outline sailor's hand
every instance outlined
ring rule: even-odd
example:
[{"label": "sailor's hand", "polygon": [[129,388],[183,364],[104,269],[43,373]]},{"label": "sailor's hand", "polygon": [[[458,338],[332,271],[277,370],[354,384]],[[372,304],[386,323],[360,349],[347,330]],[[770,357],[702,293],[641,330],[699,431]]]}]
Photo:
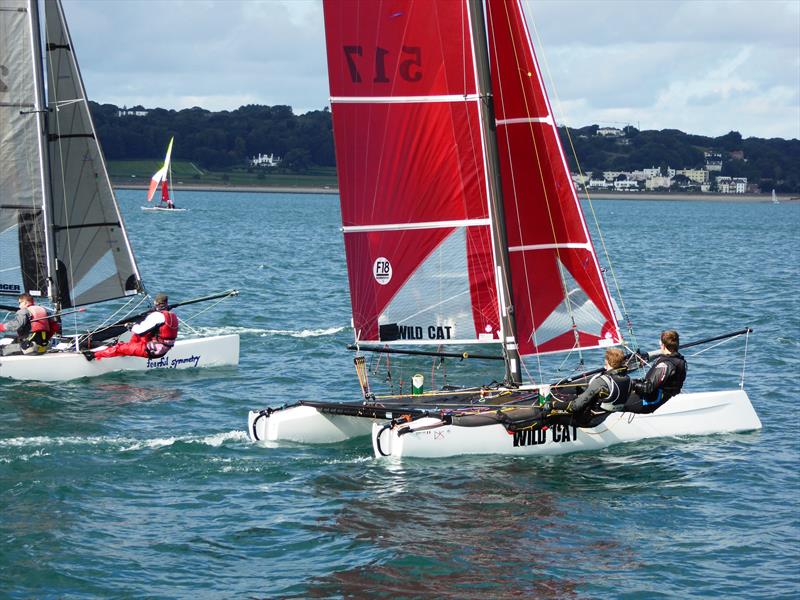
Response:
[{"label": "sailor's hand", "polygon": [[130,331],[133,327],[135,325],[131,322],[129,322],[125,324],[126,329]]}]

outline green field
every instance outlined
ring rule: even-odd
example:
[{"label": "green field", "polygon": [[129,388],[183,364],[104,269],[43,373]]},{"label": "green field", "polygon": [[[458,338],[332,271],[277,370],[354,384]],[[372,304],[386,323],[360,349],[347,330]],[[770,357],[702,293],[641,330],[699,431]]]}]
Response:
[{"label": "green field", "polygon": [[[210,171],[202,169],[187,161],[173,161],[172,166],[172,179],[175,184],[215,185],[295,187],[338,187],[335,167],[319,167],[313,168],[302,174],[282,172],[267,168],[247,170],[242,168],[229,171]],[[139,161],[109,161],[107,165],[110,177],[115,184],[146,184],[150,178],[163,164],[161,160],[141,160]]]}]

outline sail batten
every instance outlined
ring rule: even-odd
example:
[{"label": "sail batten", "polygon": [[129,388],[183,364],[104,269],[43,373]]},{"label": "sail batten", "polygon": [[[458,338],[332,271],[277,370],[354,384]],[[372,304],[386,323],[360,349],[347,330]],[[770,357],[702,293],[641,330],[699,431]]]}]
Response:
[{"label": "sail batten", "polygon": [[490,224],[490,220],[487,217],[482,219],[473,219],[445,221],[383,224],[378,224],[359,226],[345,226],[342,228],[345,233],[379,231],[393,231],[417,229],[447,228],[477,226],[485,226]]},{"label": "sail batten", "polygon": [[415,103],[425,103],[429,102],[438,103],[449,103],[476,102],[480,100],[480,96],[476,94],[466,94],[462,95],[437,95],[415,96],[394,96],[380,97],[376,96],[360,97],[355,96],[347,97],[331,97],[331,104],[342,103],[357,103],[361,104],[380,103],[394,103],[398,104]]}]

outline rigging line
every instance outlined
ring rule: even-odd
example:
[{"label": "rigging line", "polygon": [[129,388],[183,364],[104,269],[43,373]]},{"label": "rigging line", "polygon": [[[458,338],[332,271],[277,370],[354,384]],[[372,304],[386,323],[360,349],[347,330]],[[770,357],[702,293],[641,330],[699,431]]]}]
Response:
[{"label": "rigging line", "polygon": [[749,331],[748,333],[737,335],[739,336],[734,336],[724,339],[713,345],[709,346],[702,350],[700,350],[689,356],[689,359],[700,355],[727,342],[743,335],[749,336]]},{"label": "rigging line", "polygon": [[189,320],[194,319],[200,315],[212,309],[222,302],[226,300],[235,295],[236,294],[229,294],[218,299],[214,303],[186,318],[184,321],[188,321]]},{"label": "rigging line", "polygon": [[746,333],[744,355],[743,360],[741,380],[740,381],[740,389],[743,389],[744,385],[745,373],[747,358],[748,345],[750,329],[748,329]]},{"label": "rigging line", "polygon": [[[631,336],[634,345],[638,346],[632,323],[629,318],[619,282],[612,262],[606,244],[589,191],[584,182],[584,177],[582,169],[574,144],[574,142],[569,130],[569,126],[565,126],[565,131],[569,142],[572,155],[575,160],[583,189],[588,201],[592,216],[603,250],[622,309],[623,315],[626,321],[626,326]],[[551,82],[551,86],[554,91],[555,100],[559,107],[560,114],[565,114],[556,87],[552,85],[553,79],[545,53],[542,52],[544,67]],[[533,25],[533,30],[540,47],[542,47],[541,38],[534,22]]]},{"label": "rigging line", "polygon": [[[121,320],[118,316],[124,312],[126,313],[124,318],[130,315],[139,308],[146,298],[143,296],[129,298],[125,303],[110,315],[105,318],[100,324],[95,326],[92,330],[78,337],[84,340],[99,330],[104,329],[107,325],[115,323]],[[77,331],[77,317],[74,320],[74,330]]]}]

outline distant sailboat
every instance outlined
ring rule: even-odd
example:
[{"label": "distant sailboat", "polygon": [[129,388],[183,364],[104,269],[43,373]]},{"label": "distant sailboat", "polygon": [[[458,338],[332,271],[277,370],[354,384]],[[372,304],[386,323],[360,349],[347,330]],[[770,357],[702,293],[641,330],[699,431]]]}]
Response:
[{"label": "distant sailboat", "polygon": [[[44,0],[41,15],[39,0],[1,0],[0,9],[0,55],[7,70],[0,69],[0,182],[0,311],[15,312],[18,296],[26,292],[36,299],[36,304],[50,305],[56,315],[85,311],[81,307],[115,301],[124,306],[112,306],[104,322],[66,334],[41,354],[19,354],[25,349],[7,336],[0,341],[0,376],[21,380],[61,381],[118,371],[238,365],[239,335],[229,335],[179,338],[169,352],[158,360],[126,356],[87,361],[81,350],[127,335],[126,326],[146,316],[152,303],[143,283],[107,171],[60,0]],[[234,295],[239,292],[232,290],[212,296],[171,304],[169,308]]]},{"label": "distant sailboat", "polygon": [[156,191],[160,186],[161,192],[160,205],[152,207],[142,207],[143,210],[150,211],[172,211],[184,212],[188,209],[180,209],[176,207],[170,195],[171,181],[171,156],[174,139],[174,135],[169,142],[163,166],[152,176],[148,191],[147,201],[151,203]]},{"label": "distant sailboat", "polygon": [[772,192],[772,203],[775,204],[780,204],[776,194],[775,189],[773,189]]}]

